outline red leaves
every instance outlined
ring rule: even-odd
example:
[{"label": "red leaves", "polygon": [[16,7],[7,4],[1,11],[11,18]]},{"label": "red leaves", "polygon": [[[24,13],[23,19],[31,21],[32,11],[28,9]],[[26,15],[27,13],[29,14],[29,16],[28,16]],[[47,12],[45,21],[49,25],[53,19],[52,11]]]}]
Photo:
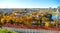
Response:
[{"label": "red leaves", "polygon": [[41,30],[41,29],[46,30],[56,30],[60,31],[60,27],[53,26],[49,27],[41,26],[31,26],[20,24],[21,25],[12,24],[8,24],[8,23],[4,25],[7,27],[18,28],[30,29],[34,29]]}]

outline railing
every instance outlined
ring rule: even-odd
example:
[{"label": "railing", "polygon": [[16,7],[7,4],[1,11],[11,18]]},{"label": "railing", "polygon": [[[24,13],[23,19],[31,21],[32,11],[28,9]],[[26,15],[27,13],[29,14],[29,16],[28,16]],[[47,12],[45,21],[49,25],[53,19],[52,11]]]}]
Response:
[{"label": "railing", "polygon": [[40,30],[32,29],[28,29],[18,28],[14,28],[4,27],[4,28],[13,30],[20,33],[54,33],[52,32],[56,33],[60,33],[60,31],[56,31],[48,30]]}]

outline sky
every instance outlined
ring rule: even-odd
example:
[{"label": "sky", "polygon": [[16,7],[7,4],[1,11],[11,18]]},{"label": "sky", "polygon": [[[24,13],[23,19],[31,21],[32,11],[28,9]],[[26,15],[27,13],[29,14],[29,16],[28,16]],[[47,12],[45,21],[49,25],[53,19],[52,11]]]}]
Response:
[{"label": "sky", "polygon": [[58,6],[60,6],[60,0],[0,0],[0,8],[46,8],[50,7],[55,8]]}]

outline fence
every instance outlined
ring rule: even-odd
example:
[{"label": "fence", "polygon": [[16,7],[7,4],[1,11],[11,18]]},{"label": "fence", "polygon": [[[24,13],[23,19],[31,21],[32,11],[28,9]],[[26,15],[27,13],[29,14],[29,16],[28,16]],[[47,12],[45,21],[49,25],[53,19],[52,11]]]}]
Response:
[{"label": "fence", "polygon": [[52,33],[52,32],[56,33],[60,33],[60,31],[56,31],[48,30],[41,30],[29,29],[17,28],[13,28],[5,27],[5,28],[13,30],[19,33]]}]

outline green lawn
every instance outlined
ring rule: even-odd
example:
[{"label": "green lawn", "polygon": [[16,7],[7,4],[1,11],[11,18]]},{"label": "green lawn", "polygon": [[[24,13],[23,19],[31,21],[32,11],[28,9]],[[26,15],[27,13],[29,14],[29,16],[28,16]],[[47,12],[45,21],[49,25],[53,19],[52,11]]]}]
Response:
[{"label": "green lawn", "polygon": [[0,33],[17,33],[17,32],[10,30],[5,29],[1,28],[0,29]]}]

